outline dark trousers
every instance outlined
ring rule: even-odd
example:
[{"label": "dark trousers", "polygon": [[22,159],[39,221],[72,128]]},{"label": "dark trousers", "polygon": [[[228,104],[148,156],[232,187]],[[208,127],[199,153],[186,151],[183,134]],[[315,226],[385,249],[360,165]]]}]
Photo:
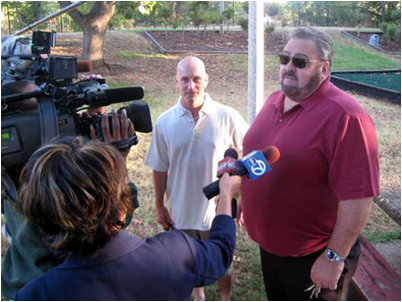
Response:
[{"label": "dark trousers", "polygon": [[[267,294],[268,301],[284,301],[288,300],[299,301],[305,301],[310,300],[311,291],[307,292],[304,290],[313,284],[310,278],[310,271],[315,261],[325,249],[313,253],[302,257],[282,257],[271,254],[260,248],[263,276]],[[338,289],[334,291],[328,289],[322,290],[318,299],[314,298],[311,300],[346,300],[347,291],[349,287],[350,281],[356,269],[360,250],[359,240],[352,249],[347,258],[344,271],[338,283]]]}]

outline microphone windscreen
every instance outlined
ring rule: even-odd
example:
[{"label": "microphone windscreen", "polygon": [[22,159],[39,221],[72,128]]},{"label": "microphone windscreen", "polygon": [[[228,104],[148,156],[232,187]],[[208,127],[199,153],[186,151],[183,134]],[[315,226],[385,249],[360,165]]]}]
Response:
[{"label": "microphone windscreen", "polygon": [[92,70],[92,62],[89,60],[79,60],[81,61],[77,61],[77,72],[91,72]]},{"label": "microphone windscreen", "polygon": [[232,174],[236,172],[237,168],[237,160],[234,158],[230,156],[228,156],[226,157],[218,163],[217,178],[221,177],[224,173],[228,172],[226,173]]},{"label": "microphone windscreen", "polygon": [[238,153],[234,148],[230,148],[226,150],[224,154],[224,158],[229,157],[231,157],[237,160],[238,158]]},{"label": "microphone windscreen", "polygon": [[117,103],[130,101],[135,100],[141,100],[144,96],[144,91],[142,87],[125,87],[121,88],[117,88],[104,90],[105,93],[107,97],[111,104],[113,103]]},{"label": "microphone windscreen", "polygon": [[274,146],[268,146],[262,150],[262,152],[264,155],[269,164],[271,165],[279,160],[280,156],[280,152],[278,148]]}]

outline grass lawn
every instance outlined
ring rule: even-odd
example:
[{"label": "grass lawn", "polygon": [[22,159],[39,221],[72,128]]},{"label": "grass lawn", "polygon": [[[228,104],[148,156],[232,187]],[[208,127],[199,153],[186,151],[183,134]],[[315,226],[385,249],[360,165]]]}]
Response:
[{"label": "grass lawn", "polygon": [[401,68],[401,66],[399,62],[390,59],[378,54],[368,52],[363,49],[349,46],[344,46],[339,43],[335,43],[334,46],[333,70],[375,70]]}]

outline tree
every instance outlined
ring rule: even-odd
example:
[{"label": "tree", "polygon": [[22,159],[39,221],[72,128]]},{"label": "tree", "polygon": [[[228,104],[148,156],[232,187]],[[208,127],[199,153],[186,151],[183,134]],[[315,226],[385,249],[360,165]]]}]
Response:
[{"label": "tree", "polygon": [[157,11],[157,18],[161,20],[165,26],[165,36],[167,39],[167,29],[168,25],[170,25],[172,20],[174,9],[173,11],[173,7],[170,2],[166,2],[164,1],[162,2],[158,2]]},{"label": "tree", "polygon": [[271,26],[270,25],[270,19],[274,22],[273,26],[275,26],[276,17],[278,16],[280,9],[278,4],[276,3],[268,3],[266,4],[265,5],[265,12],[269,17],[267,20],[267,27]]},{"label": "tree", "polygon": [[191,22],[193,22],[194,26],[199,30],[199,28],[202,23],[206,24],[206,19],[208,18],[207,13],[209,9],[209,5],[208,1],[194,1],[192,2],[188,2],[187,7],[187,8],[189,12],[189,18]]},{"label": "tree", "polygon": [[211,12],[210,10],[209,19],[210,23],[213,25],[213,29],[215,32],[215,28],[218,23],[219,25],[220,19],[220,14],[218,10],[212,10]]},{"label": "tree", "polygon": [[227,30],[229,31],[230,20],[234,17],[234,14],[235,12],[233,7],[228,7],[226,8],[225,8],[223,12],[222,11],[223,16],[227,21],[228,22],[227,25]]},{"label": "tree", "polygon": [[[82,57],[91,61],[94,67],[97,67],[106,65],[103,57],[104,37],[110,21],[113,15],[115,8],[115,1],[98,1],[93,3],[91,10],[86,14],[81,13],[78,9],[67,12],[83,31],[83,36],[84,36]],[[59,1],[61,7],[66,7],[72,3],[69,1]]]},{"label": "tree", "polygon": [[180,15],[183,15],[183,7],[185,3],[184,1],[172,1],[173,15],[173,19],[175,19],[179,18]]},{"label": "tree", "polygon": [[[4,8],[7,19],[7,24],[8,34],[11,35],[12,33],[12,24],[11,20],[14,16],[15,14],[15,10],[13,6],[13,3],[8,1],[2,3],[2,11]],[[4,34],[4,31],[3,32]]]},{"label": "tree", "polygon": [[186,15],[182,15],[184,16],[179,16],[178,20],[179,24],[181,27],[181,43],[185,42],[184,41],[184,28],[188,22],[188,17],[187,19]]},{"label": "tree", "polygon": [[110,29],[115,28],[122,28],[127,29],[133,27],[138,23],[144,23],[149,20],[149,15],[154,20],[156,9],[155,11],[156,1],[116,1],[116,5],[115,12],[111,20],[110,25]]}]

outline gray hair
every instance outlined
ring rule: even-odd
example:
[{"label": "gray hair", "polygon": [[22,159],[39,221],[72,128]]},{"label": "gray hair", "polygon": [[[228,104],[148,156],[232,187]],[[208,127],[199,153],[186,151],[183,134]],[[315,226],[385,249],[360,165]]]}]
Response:
[{"label": "gray hair", "polygon": [[326,33],[317,29],[310,27],[301,27],[293,30],[290,35],[289,40],[293,38],[298,39],[310,40],[314,42],[320,55],[322,59],[329,61],[330,65],[332,65],[332,60],[334,52],[334,46],[332,38]]}]

